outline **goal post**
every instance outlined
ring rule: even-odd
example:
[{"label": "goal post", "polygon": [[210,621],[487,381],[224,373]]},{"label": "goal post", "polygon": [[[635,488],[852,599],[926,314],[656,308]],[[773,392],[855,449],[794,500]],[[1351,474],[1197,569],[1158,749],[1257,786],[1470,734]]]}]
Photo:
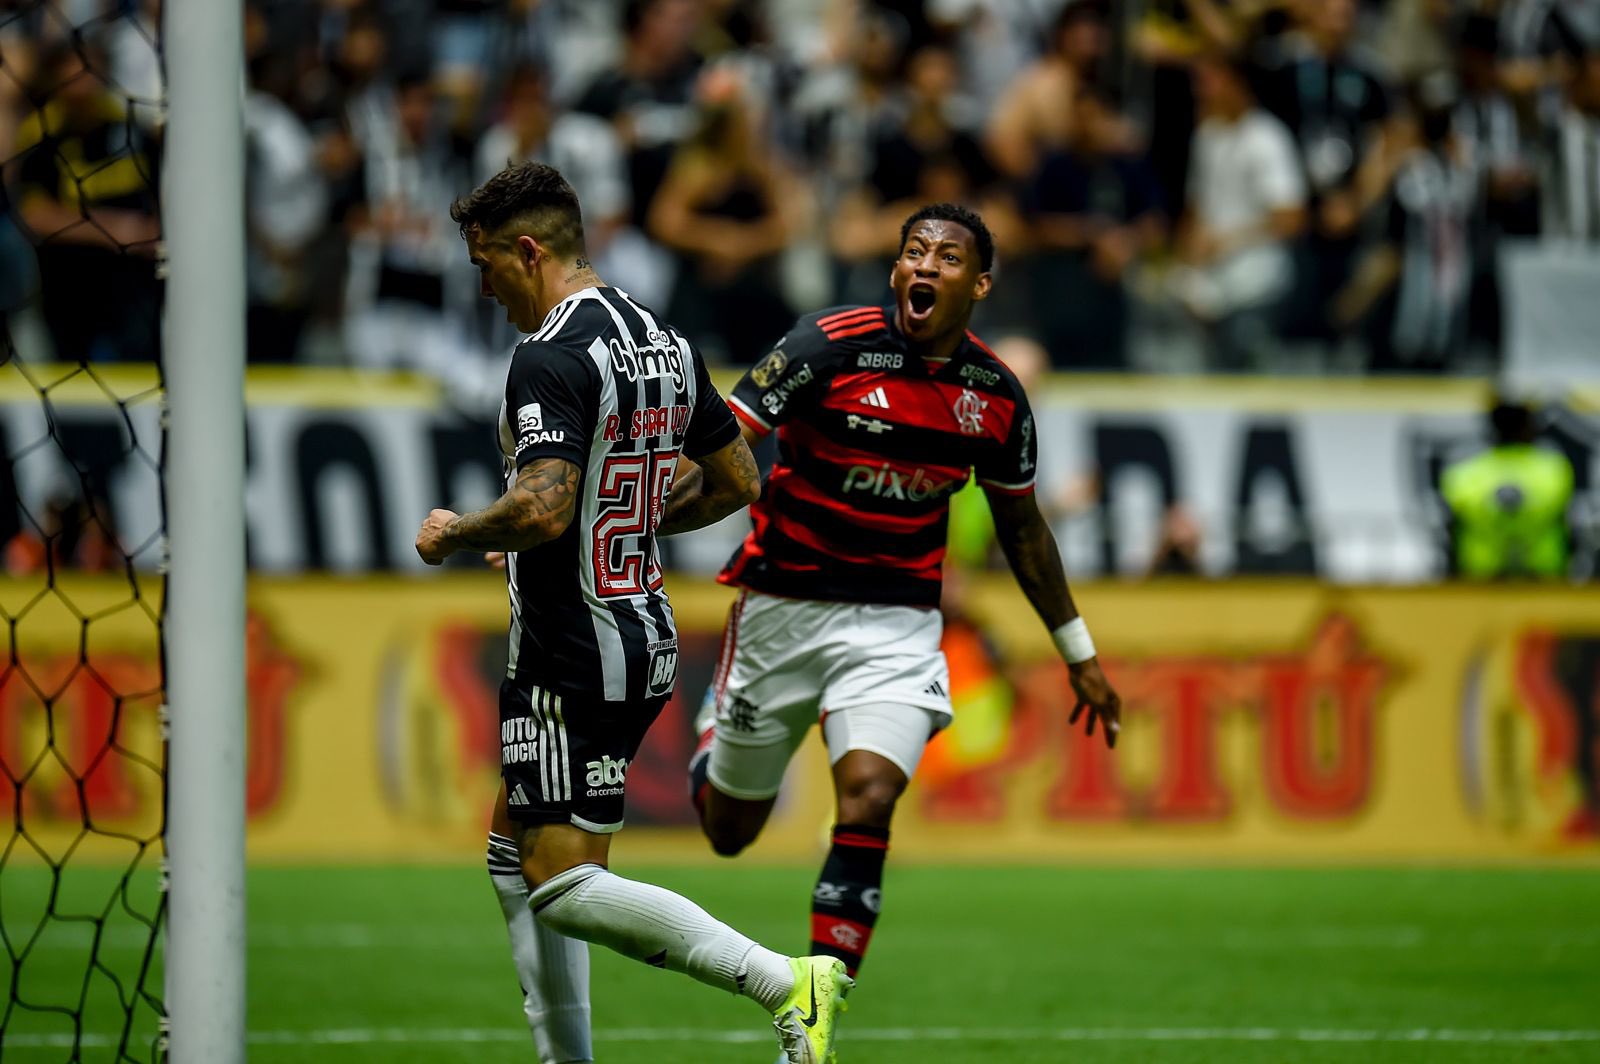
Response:
[{"label": "goal post", "polygon": [[163,15],[168,94],[163,215],[168,270],[164,372],[168,398],[167,477],[168,561],[166,655],[170,733],[168,756],[167,835],[169,893],[166,994],[172,1064],[242,1064],[245,1058],[245,743],[244,438],[245,278],[242,4],[211,0],[167,0]]}]

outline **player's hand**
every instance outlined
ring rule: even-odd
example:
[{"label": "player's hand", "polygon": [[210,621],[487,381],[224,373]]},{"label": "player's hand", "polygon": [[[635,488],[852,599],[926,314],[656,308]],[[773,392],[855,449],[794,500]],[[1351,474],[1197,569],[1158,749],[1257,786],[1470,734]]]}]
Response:
[{"label": "player's hand", "polygon": [[420,557],[429,565],[439,565],[454,552],[454,548],[444,542],[444,531],[458,515],[453,511],[442,509],[433,509],[422,524],[417,536],[415,546]]},{"label": "player's hand", "polygon": [[493,569],[502,571],[506,569],[507,565],[507,552],[486,552],[484,556],[485,562]]},{"label": "player's hand", "polygon": [[1102,733],[1108,747],[1114,748],[1120,731],[1120,698],[1112,688],[1101,670],[1096,657],[1089,660],[1068,666],[1070,682],[1076,696],[1076,703],[1069,720],[1069,725],[1075,725],[1086,709],[1089,713],[1086,724],[1086,735],[1092,737],[1097,719],[1102,723]]}]

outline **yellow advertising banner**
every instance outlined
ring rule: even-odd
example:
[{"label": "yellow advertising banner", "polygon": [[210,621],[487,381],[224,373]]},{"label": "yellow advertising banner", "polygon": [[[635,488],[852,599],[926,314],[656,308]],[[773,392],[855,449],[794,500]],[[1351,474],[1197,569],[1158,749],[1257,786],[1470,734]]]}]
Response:
[{"label": "yellow advertising banner", "polygon": [[[958,721],[935,741],[896,821],[896,854],[929,861],[1510,859],[1600,852],[1600,595],[1591,589],[1487,587],[1340,589],[1310,582],[1098,584],[1078,589],[1108,673],[1126,700],[1124,736],[1114,753],[1067,724],[1073,698],[1045,633],[1013,585],[1002,576],[972,587],[968,616],[946,626]],[[433,579],[254,579],[250,586],[248,799],[253,860],[468,860],[480,853],[499,766],[497,691],[506,656],[505,586],[490,573],[447,573]],[[50,588],[0,581],[0,605],[12,629],[12,656],[0,680],[0,795],[15,857],[120,859],[160,832],[159,583],[69,576]],[[616,851],[622,860],[710,860],[687,803],[684,768],[693,745],[692,719],[715,663],[729,590],[704,581],[668,580],[682,632],[681,687],[628,772],[629,826]],[[818,850],[831,813],[824,757],[814,742],[798,756],[767,834],[750,853],[758,859],[808,858]]]}]

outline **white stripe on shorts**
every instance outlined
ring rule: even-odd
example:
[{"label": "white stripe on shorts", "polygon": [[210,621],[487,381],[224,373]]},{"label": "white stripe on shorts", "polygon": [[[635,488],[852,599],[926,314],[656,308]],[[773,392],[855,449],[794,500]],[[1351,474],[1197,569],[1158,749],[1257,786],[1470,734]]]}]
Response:
[{"label": "white stripe on shorts", "polygon": [[555,735],[558,750],[557,763],[554,767],[559,774],[557,785],[562,794],[562,800],[570,802],[572,799],[570,762],[567,738],[562,708],[562,700],[560,694],[552,695],[553,704],[552,708],[556,730]]}]

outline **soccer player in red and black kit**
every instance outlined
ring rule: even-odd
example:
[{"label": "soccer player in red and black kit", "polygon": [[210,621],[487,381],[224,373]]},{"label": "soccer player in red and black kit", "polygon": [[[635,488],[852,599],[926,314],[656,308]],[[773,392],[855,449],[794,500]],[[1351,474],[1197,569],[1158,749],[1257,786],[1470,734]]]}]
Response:
[{"label": "soccer player in red and black kit", "polygon": [[[506,493],[485,509],[464,515],[436,508],[420,528],[415,545],[423,560],[438,565],[456,551],[506,552],[511,618],[508,672],[501,688],[502,785],[489,852],[490,872],[509,871],[514,882],[501,891],[531,1022],[548,1064],[593,1059],[587,1032],[587,957],[575,940],[599,943],[634,958],[751,998],[769,1010],[790,1064],[823,1064],[832,1060],[833,1027],[850,982],[833,956],[787,957],[766,949],[675,893],[609,872],[610,839],[623,825],[627,767],[677,681],[678,637],[658,564],[655,537],[698,528],[729,514],[756,496],[758,475],[750,452],[692,344],[666,321],[596,276],[585,255],[579,199],[557,171],[540,163],[508,167],[451,208],[486,296],[493,296],[527,337],[513,353],[498,428],[507,477]],[[548,933],[534,943],[533,923]],[[675,484],[679,468],[695,471]]]},{"label": "soccer player in red and black kit", "polygon": [[940,596],[949,496],[975,474],[993,510],[998,539],[1019,584],[1064,657],[1076,699],[1073,722],[1086,710],[1089,735],[1098,723],[1109,746],[1120,731],[1120,700],[1101,671],[1085,624],[1073,604],[1054,537],[1034,498],[1037,434],[1026,396],[1014,376],[967,328],[974,305],[990,293],[994,243],[982,219],[963,207],[941,204],[921,208],[907,220],[891,275],[893,305],[840,307],[803,317],[738,384],[730,402],[752,444],[776,430],[779,453],[760,500],[752,506],[754,528],[720,578],[743,589],[730,612],[720,664],[705,703],[716,716],[691,764],[691,789],[704,831],[718,854],[735,855],[756,838],[772,809],[786,765],[812,724],[821,721],[838,801],[832,844],[813,894],[811,952],[840,957],[853,975],[861,962],[880,911],[882,874],[894,809],[931,735],[951,720],[947,665],[940,649]]}]

